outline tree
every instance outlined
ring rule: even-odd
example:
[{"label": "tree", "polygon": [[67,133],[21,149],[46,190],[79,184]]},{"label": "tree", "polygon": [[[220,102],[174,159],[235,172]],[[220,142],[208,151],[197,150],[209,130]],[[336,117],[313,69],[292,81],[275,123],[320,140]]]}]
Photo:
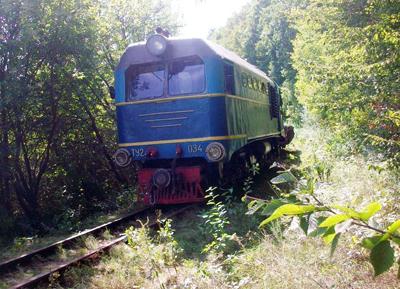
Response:
[{"label": "tree", "polygon": [[254,0],[249,4],[237,15],[231,18],[228,22],[226,26],[211,33],[211,38],[226,47],[234,51],[246,60],[264,70],[281,88],[283,99],[283,110],[286,118],[295,123],[300,124],[302,109],[295,94],[295,80],[296,72],[292,65],[291,58],[291,54],[293,50],[292,42],[295,37],[296,33],[291,23],[291,12],[292,10],[305,5],[302,1]]},{"label": "tree", "polygon": [[400,38],[398,33],[400,25],[400,3],[396,1],[366,1],[362,0],[352,1],[326,1],[312,0],[306,9],[299,9],[295,14],[297,34],[294,44],[293,62],[298,73],[296,87],[300,99],[307,109],[332,130],[341,142],[354,141],[353,147],[359,151],[369,147],[382,153],[391,160],[392,165],[396,166],[400,165],[400,137],[399,133],[400,93]]},{"label": "tree", "polygon": [[113,80],[113,70],[127,45],[132,42],[144,40],[158,26],[162,26],[174,33],[179,25],[168,2],[154,0],[150,1],[56,0],[10,1],[2,0],[0,8],[0,148],[0,190],[1,212],[12,217],[22,210],[34,227],[44,228],[43,220],[52,225],[55,215],[62,215],[71,210],[81,217],[92,208],[101,206],[101,200],[115,196],[119,186],[127,183],[124,175],[114,164],[111,156],[116,147],[114,111],[108,92]]}]

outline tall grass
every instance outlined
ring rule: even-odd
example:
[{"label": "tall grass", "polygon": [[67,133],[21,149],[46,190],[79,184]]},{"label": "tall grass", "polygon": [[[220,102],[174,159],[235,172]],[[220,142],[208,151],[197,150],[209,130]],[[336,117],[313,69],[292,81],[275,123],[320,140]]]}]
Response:
[{"label": "tall grass", "polygon": [[[394,269],[375,278],[366,253],[357,246],[357,231],[354,238],[342,238],[333,257],[330,256],[330,249],[321,240],[306,237],[295,222],[284,232],[279,224],[268,232],[256,229],[260,221],[256,216],[245,215],[244,204],[234,204],[227,207],[226,233],[230,235],[234,244],[226,247],[222,254],[213,250],[202,252],[203,248],[213,240],[204,229],[204,220],[199,212],[192,212],[173,222],[166,222],[164,228],[156,234],[152,233],[145,227],[127,232],[130,237],[129,245],[123,244],[112,249],[109,256],[102,259],[96,266],[76,268],[67,272],[64,287],[85,288],[267,288],[271,289],[286,288],[306,289],[319,288],[396,289],[400,287]],[[386,226],[383,220],[390,222],[400,217],[400,186],[398,180],[398,175],[388,170],[385,164],[372,154],[357,155],[343,154],[345,147],[336,146],[333,150],[329,132],[324,132],[315,125],[297,131],[296,141],[289,149],[301,151],[301,163],[291,164],[291,170],[307,170],[317,177],[315,192],[323,202],[343,204],[358,208],[372,201],[377,201],[383,204],[384,210],[372,220],[379,226]]]}]

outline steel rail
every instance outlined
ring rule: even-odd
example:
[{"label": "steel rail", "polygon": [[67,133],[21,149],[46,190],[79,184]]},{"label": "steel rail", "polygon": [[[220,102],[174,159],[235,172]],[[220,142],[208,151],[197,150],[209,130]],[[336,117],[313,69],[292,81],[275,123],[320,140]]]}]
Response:
[{"label": "steel rail", "polygon": [[103,245],[96,249],[90,251],[84,255],[65,262],[59,263],[55,267],[48,271],[44,272],[25,280],[22,282],[10,287],[10,289],[23,288],[30,287],[36,284],[45,278],[46,278],[56,272],[64,270],[69,267],[81,261],[82,260],[87,259],[102,251],[105,251],[109,249],[113,246],[121,242],[125,241],[127,237],[125,235],[115,239],[108,243]]},{"label": "steel rail", "polygon": [[102,230],[108,227],[112,227],[116,226],[125,221],[135,216],[148,210],[150,207],[146,206],[135,211],[119,217],[118,218],[103,224],[90,229],[88,229],[56,242],[46,246],[7,260],[0,263],[0,273],[3,273],[9,271],[14,268],[18,265],[26,262],[31,259],[35,256],[40,255],[48,255],[55,252],[58,246],[63,245],[70,244],[78,238],[89,234],[93,234]]},{"label": "steel rail", "polygon": [[[43,281],[48,280],[48,276],[49,277],[56,272],[60,272],[83,261],[96,257],[100,256],[102,252],[105,252],[109,250],[114,246],[120,243],[127,241],[127,235],[123,235],[110,241],[103,245],[98,248],[94,249],[83,255],[75,258],[72,260],[61,263],[57,263],[55,267],[45,272],[39,274],[23,281],[10,287],[10,289],[27,288],[31,287],[36,284]],[[182,208],[180,208],[164,215],[163,214],[163,218],[170,218],[180,214],[191,208],[195,207],[197,205],[189,205]],[[158,224],[158,220],[153,221],[146,225],[153,228]]]}]

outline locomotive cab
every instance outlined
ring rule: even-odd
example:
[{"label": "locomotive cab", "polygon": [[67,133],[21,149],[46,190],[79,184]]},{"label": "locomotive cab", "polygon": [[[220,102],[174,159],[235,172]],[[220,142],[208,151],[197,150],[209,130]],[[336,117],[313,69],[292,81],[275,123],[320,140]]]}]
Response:
[{"label": "locomotive cab", "polygon": [[149,204],[163,204],[197,202],[204,201],[204,191],[211,179],[221,178],[224,165],[241,156],[258,155],[263,149],[262,156],[278,146],[284,135],[280,113],[280,104],[277,94],[273,97],[270,91],[277,88],[264,73],[229,51],[220,46],[201,39],[168,39],[161,35],[157,34],[150,37],[148,41],[130,45],[125,51],[115,72],[115,98],[117,117],[119,148],[114,155],[114,159],[119,166],[135,165],[138,169],[138,178],[141,200]]}]

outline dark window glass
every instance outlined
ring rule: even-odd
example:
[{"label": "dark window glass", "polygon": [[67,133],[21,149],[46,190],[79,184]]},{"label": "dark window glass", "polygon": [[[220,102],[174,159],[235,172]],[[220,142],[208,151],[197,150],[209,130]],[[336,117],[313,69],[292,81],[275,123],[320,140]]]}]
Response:
[{"label": "dark window glass", "polygon": [[243,76],[243,83],[244,87],[248,88],[249,86],[249,79],[247,75],[245,73]]},{"label": "dark window glass", "polygon": [[126,93],[128,101],[137,100],[155,97],[159,97],[163,95],[164,73],[166,67],[162,64],[146,64],[148,65],[132,66],[127,70],[126,77]]},{"label": "dark window glass", "polygon": [[267,92],[265,83],[262,82],[261,85],[261,92],[266,93],[268,96],[268,90]]},{"label": "dark window glass", "polygon": [[280,102],[279,95],[277,91],[277,88],[272,86],[273,85],[268,85],[270,101],[270,110],[271,118],[277,118],[279,117],[280,107]]},{"label": "dark window glass", "polygon": [[191,94],[204,92],[205,88],[205,81],[204,64],[199,57],[192,57],[173,61],[169,66],[169,73],[168,80],[169,94],[172,95]]},{"label": "dark window glass", "polygon": [[255,83],[253,78],[251,76],[249,80],[250,80],[249,87],[250,85],[250,89],[254,90],[255,88],[255,84],[254,86]]},{"label": "dark window glass", "polygon": [[224,64],[224,69],[225,87],[225,92],[229,94],[234,95],[235,93],[235,83],[234,74],[234,70],[232,65]]}]

